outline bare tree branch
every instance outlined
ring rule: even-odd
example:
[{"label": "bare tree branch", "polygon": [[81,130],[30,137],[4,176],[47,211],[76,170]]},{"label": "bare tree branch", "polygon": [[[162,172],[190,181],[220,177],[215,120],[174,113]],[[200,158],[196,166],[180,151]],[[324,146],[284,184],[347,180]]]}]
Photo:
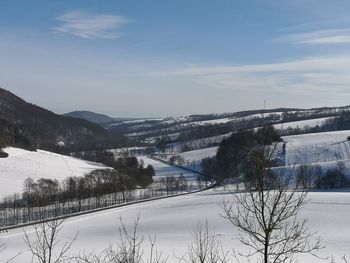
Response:
[{"label": "bare tree branch", "polygon": [[39,263],[54,263],[69,262],[73,259],[68,254],[71,247],[77,238],[78,232],[75,235],[71,240],[64,242],[63,243],[59,236],[62,229],[64,220],[52,220],[54,221],[42,222],[37,225],[34,225],[34,236],[32,239],[29,235],[24,229],[24,240],[27,247],[30,251],[32,255],[32,262],[35,258]]},{"label": "bare tree branch", "polygon": [[[222,207],[224,212],[223,217],[229,220],[238,230],[240,242],[248,248],[248,252],[238,254],[250,260],[267,263],[297,262],[296,255],[303,254],[310,254],[316,256],[316,252],[322,248],[319,238],[315,238],[315,234],[309,231],[306,220],[298,221],[298,216],[301,210],[307,202],[307,191],[297,191],[297,185],[293,184],[292,177],[292,173],[288,174],[275,174],[270,167],[275,155],[277,144],[266,146],[262,144],[252,148],[247,155],[252,166],[250,171],[254,171],[255,176],[254,185],[250,185],[247,192],[241,193],[233,193],[233,200],[229,202],[223,202]],[[237,253],[235,257],[237,259]]]}]

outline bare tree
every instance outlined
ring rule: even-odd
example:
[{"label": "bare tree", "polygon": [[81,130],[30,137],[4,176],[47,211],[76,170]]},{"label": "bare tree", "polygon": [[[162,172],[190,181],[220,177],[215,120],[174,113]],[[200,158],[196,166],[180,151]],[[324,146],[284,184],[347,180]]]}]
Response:
[{"label": "bare tree", "polygon": [[163,187],[165,188],[167,195],[169,194],[173,194],[176,189],[176,185],[177,181],[175,177],[173,176],[166,176],[165,178],[161,178],[160,182]]},{"label": "bare tree", "polygon": [[120,242],[116,246],[110,245],[108,249],[104,252],[109,260],[106,262],[115,262],[136,263],[141,262],[143,252],[141,248],[141,245],[143,241],[143,237],[139,237],[137,233],[138,226],[139,222],[139,215],[134,223],[131,233],[129,233],[125,225],[120,218],[121,227],[119,228],[120,238]]},{"label": "bare tree", "polygon": [[69,257],[68,253],[72,245],[77,238],[78,232],[75,235],[71,240],[64,242],[60,239],[59,235],[62,230],[64,220],[54,220],[52,221],[42,222],[37,225],[34,225],[34,236],[32,239],[25,230],[24,233],[24,240],[28,249],[29,249],[32,254],[32,263],[35,258],[39,263],[53,263],[70,262],[71,258]]},{"label": "bare tree", "polygon": [[[345,255],[341,258],[342,262],[347,263],[348,263],[348,261],[346,257],[346,255]],[[330,263],[336,263],[336,260],[335,262],[333,255],[330,259]]]},{"label": "bare tree", "polygon": [[[298,220],[298,216],[302,208],[306,204],[307,191],[297,191],[297,184],[291,180],[292,175],[283,174],[275,174],[270,167],[275,155],[276,147],[272,145],[268,146],[262,144],[252,150],[256,153],[250,155],[252,167],[255,176],[254,187],[250,187],[248,192],[233,194],[234,201],[223,203],[223,217],[229,220],[234,226],[238,228],[240,242],[249,248],[247,253],[239,252],[238,254],[251,260],[255,259],[259,262],[269,263],[292,262],[297,262],[296,256],[300,254],[309,254],[316,255],[316,253],[321,247],[319,238],[315,238],[315,234],[309,231],[306,220]],[[275,178],[272,185],[271,178]]]},{"label": "bare tree", "polygon": [[150,254],[149,258],[145,259],[144,255],[144,251],[142,245],[144,241],[144,237],[138,234],[138,228],[140,217],[139,214],[133,225],[131,231],[128,230],[122,220],[120,219],[121,226],[119,228],[120,240],[115,244],[111,244],[104,250],[100,253],[94,253],[94,252],[76,257],[76,262],[83,263],[150,263],[167,263],[167,258],[162,258],[162,254],[155,249],[156,237],[149,237],[150,247]]},{"label": "bare tree", "polygon": [[297,170],[296,178],[298,186],[300,185],[303,189],[309,189],[312,187],[312,183],[314,179],[314,171],[315,171],[314,167],[306,164],[302,164],[304,165],[300,165]]},{"label": "bare tree", "polygon": [[214,231],[210,231],[208,225],[207,220],[203,226],[202,222],[197,224],[193,233],[193,240],[188,249],[188,253],[180,258],[178,258],[180,262],[193,263],[227,263],[228,261],[227,257],[229,252],[225,252],[219,239],[219,237]]}]

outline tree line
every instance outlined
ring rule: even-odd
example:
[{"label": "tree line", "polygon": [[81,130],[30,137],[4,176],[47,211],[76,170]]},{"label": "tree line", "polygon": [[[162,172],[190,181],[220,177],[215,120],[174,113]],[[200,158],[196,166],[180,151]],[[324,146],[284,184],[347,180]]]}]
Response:
[{"label": "tree line", "polygon": [[320,189],[330,189],[346,187],[350,187],[350,182],[347,177],[345,163],[340,161],[336,163],[335,168],[323,169],[318,165],[310,165],[304,164],[299,166],[296,170],[296,182],[298,186],[304,189],[309,189],[313,188]]},{"label": "tree line", "polygon": [[[105,164],[109,164],[110,168],[95,170],[83,176],[71,176],[60,182],[58,180],[49,178],[42,178],[35,180],[31,178],[27,178],[24,183],[24,191],[20,194],[15,194],[5,197],[0,204],[0,226],[7,226],[16,225],[29,222],[69,215],[75,213],[140,200],[167,195],[171,195],[189,191],[195,189],[192,183],[188,184],[183,174],[178,175],[180,176],[170,175],[166,176],[156,181],[153,181],[154,169],[151,165],[145,166],[143,161],[134,157],[124,156],[114,159],[113,154],[109,152],[100,152],[101,156],[97,157],[100,161],[103,159]],[[197,183],[201,188],[201,179]]]},{"label": "tree line", "polygon": [[278,132],[274,128],[273,126],[265,126],[255,130],[252,129],[248,130],[241,130],[234,133],[228,138],[222,141],[217,152],[217,155],[213,158],[204,159],[202,163],[203,174],[208,177],[213,177],[219,182],[223,182],[225,179],[240,178],[247,183],[254,181],[254,168],[256,164],[254,161],[254,155],[258,154],[256,151],[258,145],[271,145],[282,140]]},{"label": "tree line", "polygon": [[[8,225],[22,223],[29,221],[66,214],[88,210],[95,208],[131,201],[136,198],[131,196],[132,191],[137,188],[144,189],[148,186],[153,183],[154,169],[151,165],[145,166],[143,162],[134,157],[121,157],[116,159],[109,152],[108,155],[104,154],[105,158],[105,163],[110,165],[109,168],[95,170],[83,176],[72,176],[67,178],[61,182],[55,179],[47,178],[42,178],[35,180],[31,178],[27,178],[24,182],[24,191],[20,194],[14,194],[4,198],[0,204],[1,211],[0,216],[0,225]],[[149,191],[146,197],[152,195]],[[138,199],[144,197],[137,197]],[[107,161],[107,155],[109,162]]]}]

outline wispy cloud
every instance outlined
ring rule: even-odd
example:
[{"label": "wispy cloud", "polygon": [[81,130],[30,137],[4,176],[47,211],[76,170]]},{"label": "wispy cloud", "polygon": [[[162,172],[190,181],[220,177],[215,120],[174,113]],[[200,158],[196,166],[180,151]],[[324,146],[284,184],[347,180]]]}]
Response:
[{"label": "wispy cloud", "polygon": [[305,58],[298,60],[294,60],[282,62],[262,64],[255,64],[235,66],[219,66],[215,67],[195,66],[184,67],[184,68],[160,72],[157,74],[174,75],[208,75],[219,74],[252,73],[282,72],[293,72],[316,71],[350,70],[350,56],[346,55],[342,56],[314,57]]},{"label": "wispy cloud", "polygon": [[160,76],[164,76],[189,79],[203,86],[209,86],[217,88],[229,89],[238,91],[249,90],[250,92],[259,91],[269,94],[276,92],[287,94],[300,94],[308,96],[323,94],[339,94],[350,95],[350,91],[348,87],[350,87],[350,55],[323,57],[306,58],[298,60],[267,64],[259,64],[225,67],[212,67],[194,66],[155,73]]},{"label": "wispy cloud", "polygon": [[350,28],[343,28],[341,29],[337,29],[319,30],[300,33],[292,34],[278,38],[277,40],[282,42],[286,42],[298,45],[323,45],[346,44],[350,44]]},{"label": "wispy cloud", "polygon": [[61,22],[61,25],[53,28],[54,31],[59,33],[68,34],[83,38],[97,38],[112,39],[120,37],[120,33],[116,31],[124,25],[131,21],[123,16],[119,16],[104,14],[94,14],[81,11],[77,11],[73,12],[66,13],[56,18]]}]

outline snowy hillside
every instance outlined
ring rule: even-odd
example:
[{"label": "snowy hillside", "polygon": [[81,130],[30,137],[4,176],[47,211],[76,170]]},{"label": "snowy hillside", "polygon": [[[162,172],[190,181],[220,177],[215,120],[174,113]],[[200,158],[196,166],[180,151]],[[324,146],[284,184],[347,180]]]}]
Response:
[{"label": "snowy hillside", "polygon": [[[286,166],[296,166],[304,164],[315,164],[319,165],[325,169],[334,168],[337,162],[341,161],[345,163],[346,167],[350,170],[350,141],[346,140],[349,135],[350,137],[350,130],[340,131],[317,133],[288,136],[283,137],[286,147],[286,152],[284,156],[281,156]],[[209,147],[201,149],[185,152],[178,154],[184,159],[185,163],[184,165],[190,168],[200,171],[201,169],[201,162],[204,158],[215,157],[218,147]],[[317,125],[326,119],[321,117],[321,119],[317,119],[287,124],[292,127],[296,127],[302,124],[305,125]],[[281,142],[279,152],[282,152],[282,144]]]},{"label": "snowy hillside", "polygon": [[288,109],[258,110],[217,114],[212,114],[194,115],[182,117],[172,117],[164,118],[131,120],[110,124],[107,128],[135,139],[150,143],[154,143],[164,137],[172,142],[180,142],[205,138],[222,135],[234,130],[259,127],[262,123],[275,125],[277,129],[298,128],[302,129],[307,126],[309,128],[323,125],[326,120],[338,117],[342,114],[349,111],[350,107],[340,107],[336,108],[319,108],[303,110],[304,109]]},{"label": "snowy hillside", "polygon": [[330,132],[310,134],[290,136],[282,137],[286,143],[286,165],[302,164],[315,163],[325,163],[339,161],[350,162],[350,141],[347,140],[347,137],[350,136],[350,131],[336,131],[334,132]]},{"label": "snowy hillside", "polygon": [[[62,180],[70,176],[81,176],[96,169],[107,168],[104,165],[50,152],[39,150],[36,152],[27,151],[22,149],[9,147],[4,150],[9,154],[9,158],[0,159],[0,185],[4,187],[0,187],[0,198],[1,198],[14,193],[21,193],[23,189],[24,180],[29,177],[36,179],[44,177],[53,179]],[[160,162],[151,159],[145,156],[140,156],[138,160],[143,160],[146,166],[150,164],[155,168],[155,175],[154,180],[156,181],[163,177],[170,176],[176,176],[183,175],[190,184],[197,185],[197,174],[164,164]]]},{"label": "snowy hillside", "polygon": [[170,166],[161,162],[152,159],[146,156],[140,156],[138,157],[139,161],[143,159],[145,166],[150,165],[152,165],[155,171],[154,181],[158,181],[168,176],[173,176],[177,177],[181,175],[183,175],[188,183],[193,185],[193,187],[197,187],[198,183],[197,181],[198,175],[198,174],[182,169],[172,166]]},{"label": "snowy hillside", "polygon": [[202,160],[208,158],[215,157],[218,149],[218,147],[210,147],[208,148],[207,148],[196,150],[191,151],[183,152],[179,154],[184,160],[185,162],[185,166],[195,170],[197,171],[201,171],[202,169]]},{"label": "snowy hillside", "polygon": [[0,198],[10,194],[22,192],[24,180],[29,177],[36,179],[42,178],[42,177],[62,180],[70,176],[81,176],[94,170],[97,169],[105,168],[105,166],[97,163],[90,162],[67,156],[40,150],[36,152],[27,151],[22,149],[9,147],[3,150],[9,154],[9,158],[0,159]]},{"label": "snowy hillside", "polygon": [[327,117],[325,118],[319,118],[306,120],[290,122],[286,122],[279,124],[272,125],[277,129],[280,130],[291,128],[298,128],[303,129],[305,126],[310,127],[322,126],[327,120],[334,119],[333,117]]},{"label": "snowy hillside", "polygon": [[184,152],[179,155],[182,157],[187,161],[191,162],[192,161],[199,161],[203,159],[208,158],[215,156],[217,151],[218,147],[208,147],[210,148],[206,148],[198,150]]},{"label": "snowy hillside", "polygon": [[[168,199],[149,202],[78,217],[67,220],[61,236],[64,242],[67,238],[72,238],[77,231],[79,231],[77,241],[73,244],[72,251],[76,254],[83,250],[99,252],[108,246],[110,242],[115,242],[119,239],[118,229],[119,223],[118,218],[122,217],[126,225],[130,229],[136,217],[140,213],[139,233],[145,236],[145,245],[148,241],[148,235],[157,235],[157,249],[162,250],[164,256],[170,255],[168,263],[179,262],[172,255],[181,256],[186,253],[189,243],[192,239],[191,233],[197,222],[208,220],[210,227],[215,228],[216,232],[222,240],[225,248],[230,250],[234,248],[240,251],[244,249],[237,239],[237,232],[226,220],[218,215],[222,212],[219,205],[223,200],[232,198],[229,192],[222,190],[212,190],[201,193]],[[302,211],[300,218],[308,218],[308,223],[312,231],[317,231],[325,248],[321,251],[320,256],[327,257],[333,255],[336,262],[340,262],[343,255],[350,255],[349,249],[350,245],[350,237],[347,230],[350,216],[350,193],[321,192],[309,193],[311,200]],[[2,235],[3,239],[7,244],[6,255],[11,256],[22,250],[22,255],[15,259],[15,263],[27,262],[28,252],[24,245],[22,229],[16,229]],[[306,262],[310,263],[321,262],[319,258],[309,257],[301,257],[299,262]],[[25,231],[31,231],[30,227]],[[28,234],[32,236],[33,232]]]}]

